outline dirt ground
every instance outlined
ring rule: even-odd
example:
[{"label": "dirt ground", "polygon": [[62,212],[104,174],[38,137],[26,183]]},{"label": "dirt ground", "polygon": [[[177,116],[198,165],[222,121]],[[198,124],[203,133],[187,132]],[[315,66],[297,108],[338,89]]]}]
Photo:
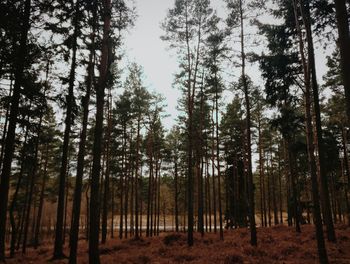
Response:
[{"label": "dirt ground", "polygon": [[[262,263],[266,264],[271,263],[318,263],[314,227],[307,225],[302,226],[302,234],[295,233],[294,229],[284,226],[277,226],[269,228],[258,228],[258,247],[254,248],[249,243],[250,235],[249,230],[245,229],[232,230],[226,230],[224,234],[224,241],[220,241],[218,234],[206,234],[202,239],[199,234],[195,234],[195,243],[193,247],[189,248],[186,244],[186,234],[162,233],[159,237],[147,238],[143,237],[139,240],[130,239],[126,240],[109,240],[106,245],[100,246],[101,259],[101,263],[202,263],[222,263],[226,264],[233,263]],[[328,254],[330,263],[350,263],[350,228],[346,226],[337,226],[337,244],[327,243]],[[49,262],[55,264],[64,263],[68,263],[68,260],[54,261],[50,261],[52,254],[52,245],[47,244],[42,246],[36,250],[30,248],[25,256],[17,254],[16,258],[7,260],[8,264],[19,263],[33,263],[37,264]],[[78,263],[88,263],[87,244],[84,240],[79,241]],[[68,255],[68,249],[66,248],[66,252]]]}]

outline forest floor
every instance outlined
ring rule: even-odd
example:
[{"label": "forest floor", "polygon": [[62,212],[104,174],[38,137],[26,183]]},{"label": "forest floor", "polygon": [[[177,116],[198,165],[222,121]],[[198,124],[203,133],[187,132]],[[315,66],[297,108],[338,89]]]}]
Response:
[{"label": "forest floor", "polygon": [[[195,234],[194,246],[190,248],[186,245],[186,234],[163,233],[158,237],[147,238],[143,237],[140,240],[130,239],[125,240],[111,239],[104,245],[100,246],[101,263],[134,263],[138,264],[149,263],[213,263],[262,263],[266,264],[273,263],[318,263],[314,226],[306,225],[302,226],[302,234],[297,234],[293,228],[281,225],[269,228],[258,228],[258,247],[253,247],[249,245],[250,234],[248,229],[225,230],[224,237],[224,242],[219,240],[218,234],[210,233],[201,238],[200,234]],[[327,243],[328,252],[330,263],[350,263],[350,228],[346,226],[342,226],[338,225],[336,231],[338,240],[336,244],[331,243]],[[49,262],[55,264],[68,263],[68,260],[54,261],[50,261],[52,254],[52,245],[48,244],[42,246],[36,250],[30,248],[25,256],[18,254],[16,258],[7,260],[7,264],[12,264],[16,263],[27,264],[33,263],[37,264]],[[88,262],[87,244],[84,239],[79,241],[78,263],[84,264]],[[68,255],[68,249],[66,248],[66,252]]]}]

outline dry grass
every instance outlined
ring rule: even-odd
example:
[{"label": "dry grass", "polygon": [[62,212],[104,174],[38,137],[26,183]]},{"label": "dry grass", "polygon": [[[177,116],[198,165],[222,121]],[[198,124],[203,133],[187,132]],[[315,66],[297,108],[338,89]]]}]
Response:
[{"label": "dry grass", "polygon": [[[122,240],[109,240],[106,245],[100,246],[101,260],[102,263],[138,263],[142,264],[155,263],[221,263],[227,264],[236,263],[312,263],[317,263],[317,255],[316,244],[313,226],[302,226],[302,234],[295,233],[293,228],[282,226],[277,226],[270,228],[258,228],[258,247],[254,247],[250,246],[249,241],[250,235],[248,229],[241,229],[230,231],[225,231],[225,238],[223,242],[219,240],[218,234],[207,234],[202,238],[199,234],[195,234],[195,245],[190,248],[186,245],[186,234],[163,233],[160,237]],[[338,244],[327,243],[328,252],[330,263],[336,263],[341,264],[350,263],[350,228],[343,226],[338,226],[337,229]],[[27,255],[23,256],[18,254],[15,259],[8,259],[7,263],[11,264],[16,263],[36,263],[34,264],[46,263],[50,260],[52,252],[52,245],[46,244],[35,250],[30,248]],[[86,241],[79,241],[78,263],[84,264],[88,262],[87,246]],[[67,263],[67,260],[49,262],[54,264]],[[68,253],[67,247],[65,252]]]}]

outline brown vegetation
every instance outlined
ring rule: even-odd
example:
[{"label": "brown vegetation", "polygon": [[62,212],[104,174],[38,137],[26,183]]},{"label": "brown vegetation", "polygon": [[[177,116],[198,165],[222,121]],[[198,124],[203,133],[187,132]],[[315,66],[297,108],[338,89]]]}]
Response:
[{"label": "brown vegetation", "polygon": [[[226,230],[224,234],[225,240],[220,242],[219,234],[210,233],[201,238],[199,233],[194,235],[194,247],[188,247],[186,243],[188,237],[183,233],[179,234],[173,233],[162,233],[159,237],[122,240],[110,240],[104,245],[100,247],[101,263],[221,263],[316,263],[318,261],[314,227],[310,225],[302,226],[302,234],[296,233],[293,227],[282,226],[280,225],[270,228],[258,228],[259,240],[258,247],[251,247],[249,241],[250,239],[249,230],[243,228],[230,231]],[[337,244],[329,243],[327,245],[330,263],[336,263],[341,264],[350,263],[350,228],[346,226],[337,226],[337,237],[339,238]],[[18,255],[16,258],[7,260],[7,264],[22,263],[34,263],[36,264],[49,262],[52,255],[52,244],[44,244],[37,250],[29,248],[27,256],[22,256]],[[88,263],[88,258],[87,243],[84,241],[79,241],[81,245],[78,250],[78,263]],[[53,264],[67,263],[67,260],[59,260],[57,261],[52,261]],[[67,246],[64,251],[68,253]]]}]

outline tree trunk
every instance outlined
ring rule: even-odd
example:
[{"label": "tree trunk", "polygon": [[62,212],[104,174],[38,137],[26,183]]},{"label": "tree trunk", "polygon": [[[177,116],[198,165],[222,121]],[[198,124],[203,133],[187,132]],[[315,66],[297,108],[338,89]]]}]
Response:
[{"label": "tree trunk", "polygon": [[257,246],[257,237],[255,220],[254,189],[253,176],[252,172],[252,168],[251,137],[251,124],[250,101],[249,90],[245,72],[245,49],[244,43],[245,45],[244,39],[245,35],[244,34],[244,22],[243,11],[242,0],[240,0],[240,11],[241,33],[241,46],[242,68],[242,77],[244,93],[246,110],[246,126],[247,160],[247,167],[248,173],[247,171],[248,180],[247,178],[248,196],[248,207],[251,236],[250,242],[252,246]]},{"label": "tree trunk", "polygon": [[98,86],[96,88],[96,121],[94,134],[93,157],[93,162],[91,184],[91,191],[90,208],[93,208],[90,213],[89,262],[91,264],[100,264],[99,249],[99,229],[100,211],[99,196],[101,165],[101,161],[103,128],[104,96],[107,83],[107,79],[109,68],[109,62],[111,54],[109,54],[110,37],[109,37],[111,25],[111,0],[105,0],[103,8],[103,18],[104,22],[103,29],[103,38],[101,52],[100,75]]},{"label": "tree trunk", "polygon": [[349,50],[350,42],[349,21],[348,19],[349,15],[347,11],[346,0],[334,0],[335,4],[336,13],[336,17],[339,37],[338,41],[340,52],[340,60],[343,83],[345,91],[346,105],[346,110],[348,121],[348,127],[350,123],[350,76],[349,72],[350,66],[350,48]]},{"label": "tree trunk", "polygon": [[[4,151],[5,147],[6,137],[8,126],[9,117],[10,109],[10,104],[8,104],[7,107],[6,111],[5,116],[4,128],[2,132],[1,145],[0,163],[0,170],[2,167],[3,159],[4,155]],[[10,84],[9,97],[10,99],[12,95],[13,85],[13,77],[11,73],[10,80]],[[1,183],[1,179],[0,177],[0,181]]]},{"label": "tree trunk", "polygon": [[159,170],[158,178],[157,193],[158,197],[157,206],[157,236],[159,236],[160,232],[160,190],[161,180],[160,175],[161,161],[159,164],[159,168],[158,172]]},{"label": "tree trunk", "polygon": [[274,225],[278,225],[278,220],[277,205],[276,188],[276,181],[275,172],[273,167],[272,158],[271,161],[271,165],[272,183],[272,197],[273,203],[274,221]]},{"label": "tree trunk", "polygon": [[10,182],[11,168],[15,145],[15,136],[17,120],[17,116],[19,111],[19,103],[21,91],[20,92],[23,81],[23,75],[25,59],[27,56],[27,44],[28,34],[30,27],[31,4],[31,0],[25,0],[24,7],[23,24],[21,27],[21,36],[19,50],[16,56],[15,82],[11,102],[11,106],[8,129],[5,143],[3,164],[0,182],[0,261],[5,261],[5,238],[6,230],[7,212],[9,188]]},{"label": "tree trunk", "polygon": [[221,176],[220,157],[220,149],[219,130],[219,106],[218,101],[219,97],[217,84],[218,80],[217,81],[217,76],[215,76],[216,82],[215,106],[216,110],[216,159],[217,163],[218,183],[218,197],[219,215],[220,235],[220,240],[224,240],[223,233],[223,227],[222,210],[221,191]]},{"label": "tree trunk", "polygon": [[261,226],[264,226],[264,202],[265,204],[264,197],[263,180],[264,174],[264,170],[263,151],[262,139],[261,126],[261,119],[259,114],[258,123],[258,136],[259,140],[258,144],[259,160],[259,177],[260,197],[260,204],[261,222]]},{"label": "tree trunk", "polygon": [[119,239],[122,239],[123,235],[123,217],[124,199],[123,201],[124,193],[124,188],[126,188],[126,184],[124,187],[124,174],[126,174],[126,146],[127,142],[126,133],[126,124],[123,124],[123,128],[122,151],[122,161],[121,165],[120,184],[119,182],[120,188],[120,210],[119,235]]},{"label": "tree trunk", "polygon": [[[29,232],[28,230],[30,218],[31,206],[32,200],[35,184],[35,182],[37,174],[38,160],[39,148],[41,132],[42,128],[43,114],[43,109],[40,114],[40,117],[38,126],[37,137],[35,142],[34,159],[33,163],[34,162],[31,173],[30,174],[30,187],[28,203],[25,215],[25,220],[24,237],[23,242],[22,253],[25,254],[26,252],[27,236]],[[45,96],[45,91],[44,93],[44,98]]]},{"label": "tree trunk", "polygon": [[112,101],[111,88],[109,88],[107,111],[108,120],[107,118],[107,132],[106,139],[107,137],[106,148],[106,167],[105,172],[104,187],[103,200],[102,221],[102,244],[106,244],[107,232],[108,208],[109,208],[110,186],[110,148],[111,140],[112,118],[111,114],[112,115],[111,111],[112,107]]},{"label": "tree trunk", "polygon": [[[29,126],[26,126],[25,134],[22,149],[20,158],[21,164],[15,191],[13,195],[9,210],[9,216],[12,233],[11,232],[10,253],[10,257],[14,257],[16,240],[19,226],[16,226],[16,223],[14,215],[14,211],[17,206],[17,204],[18,194],[22,183],[24,171],[25,153],[25,148],[27,143],[27,139],[29,131]],[[30,119],[28,115],[27,122],[28,122],[28,124]],[[21,222],[20,220],[19,223]]]},{"label": "tree trunk", "polygon": [[283,213],[282,208],[283,210],[282,189],[282,182],[281,165],[281,156],[280,149],[278,149],[278,173],[279,191],[279,202],[280,220],[280,224],[283,224]]},{"label": "tree trunk", "polygon": [[49,145],[50,144],[46,143],[45,158],[45,162],[44,167],[43,176],[40,194],[39,200],[39,204],[37,217],[36,222],[34,240],[34,246],[35,250],[38,246],[39,244],[39,239],[41,223],[42,214],[44,202],[45,192],[46,185],[48,173],[49,149]]},{"label": "tree trunk", "polygon": [[[321,116],[320,112],[319,95],[319,90],[317,81],[315,59],[313,39],[310,19],[310,8],[309,3],[304,0],[301,0],[301,4],[306,8],[301,8],[302,17],[306,28],[306,32],[308,47],[308,63],[310,68],[311,74],[311,83],[313,98],[315,116],[316,136],[317,143],[316,148],[319,158],[318,166],[319,164],[319,174],[321,190],[320,192],[321,196],[322,203],[324,207],[324,219],[327,229],[327,235],[328,241],[336,242],[336,238],[332,216],[329,193],[327,175],[325,166],[326,162],[325,152],[322,131]],[[348,49],[350,47],[348,44]]]},{"label": "tree trunk", "polygon": [[140,128],[141,122],[141,113],[139,113],[139,115],[137,125],[137,132],[136,155],[135,182],[135,235],[136,239],[139,239],[139,180],[138,176],[139,172],[139,162],[140,156],[139,158],[140,146],[140,132],[141,126]]},{"label": "tree trunk", "polygon": [[[216,199],[217,195],[216,193],[215,174],[215,162],[214,164],[215,158],[214,152],[215,146],[215,131],[214,120],[212,120],[213,125],[212,132],[212,140],[211,159],[212,175],[212,179],[213,197],[213,212],[214,220],[213,218],[214,226],[214,233],[217,233],[217,216]],[[212,114],[214,114],[214,106],[213,104]]]},{"label": "tree trunk", "polygon": [[175,231],[178,232],[179,232],[179,221],[178,216],[179,218],[178,200],[178,165],[176,160],[175,163],[175,173],[174,180],[175,198],[174,196],[175,202]]},{"label": "tree trunk", "polygon": [[148,144],[147,146],[149,154],[149,168],[148,187],[148,193],[147,212],[147,219],[146,236],[148,237],[150,236],[151,222],[150,224],[151,213],[152,193],[152,188],[153,168],[153,133],[152,128],[150,132],[150,137],[148,140]]},{"label": "tree trunk", "polygon": [[64,212],[65,190],[67,170],[68,158],[68,152],[70,137],[72,121],[72,113],[74,101],[74,87],[76,66],[76,58],[78,46],[77,41],[79,29],[78,28],[79,21],[78,14],[80,5],[78,0],[75,5],[75,12],[73,20],[74,31],[73,35],[72,44],[72,57],[70,73],[69,78],[69,83],[67,99],[67,106],[65,124],[65,128],[63,145],[62,154],[61,166],[59,178],[59,190],[57,208],[56,227],[54,248],[53,259],[59,259],[64,257],[63,250],[63,224]]},{"label": "tree trunk", "polygon": [[320,263],[324,264],[328,263],[328,258],[324,238],[322,224],[321,213],[319,199],[319,190],[317,178],[316,163],[314,154],[313,135],[312,125],[311,104],[311,85],[310,81],[311,74],[311,70],[308,66],[304,52],[304,45],[303,41],[301,28],[299,23],[297,7],[297,0],[293,0],[294,13],[295,19],[299,40],[299,49],[302,60],[302,64],[304,73],[304,77],[305,91],[304,96],[306,128],[307,149],[308,153],[308,163],[311,176],[312,185],[312,189],[314,217],[316,230],[316,236],[318,249],[319,259]]},{"label": "tree trunk", "polygon": [[82,126],[80,136],[78,155],[77,166],[76,178],[73,202],[72,211],[72,219],[70,237],[70,247],[69,264],[76,264],[79,230],[79,225],[81,206],[81,200],[84,170],[86,148],[87,130],[89,110],[90,97],[93,83],[94,73],[94,61],[95,53],[94,49],[95,39],[96,7],[94,7],[93,14],[93,22],[91,40],[91,47],[89,56],[88,73],[86,91],[85,95],[83,99],[83,111]]}]

